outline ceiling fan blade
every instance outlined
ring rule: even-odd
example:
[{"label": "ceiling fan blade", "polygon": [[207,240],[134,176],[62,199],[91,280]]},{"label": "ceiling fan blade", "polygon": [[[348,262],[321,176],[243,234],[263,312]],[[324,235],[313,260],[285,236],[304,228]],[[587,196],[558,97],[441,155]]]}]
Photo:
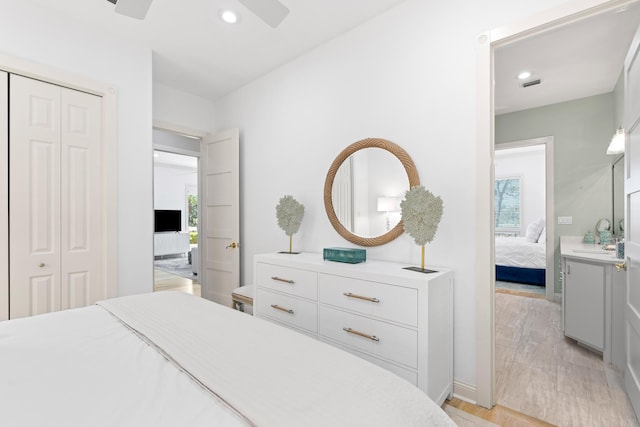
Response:
[{"label": "ceiling fan blade", "polygon": [[115,0],[117,1],[107,0],[116,4],[115,8],[115,12],[127,16],[137,19],[144,19],[148,11],[153,0]]},{"label": "ceiling fan blade", "polygon": [[277,28],[289,13],[289,9],[277,0],[237,0],[253,13],[273,28]]}]

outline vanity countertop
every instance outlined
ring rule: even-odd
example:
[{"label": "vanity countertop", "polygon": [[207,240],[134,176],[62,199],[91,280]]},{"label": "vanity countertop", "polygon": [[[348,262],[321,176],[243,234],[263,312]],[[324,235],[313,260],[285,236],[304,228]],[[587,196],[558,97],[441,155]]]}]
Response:
[{"label": "vanity countertop", "polygon": [[618,263],[623,261],[616,257],[616,250],[604,250],[599,244],[587,244],[583,243],[583,237],[579,236],[560,236],[560,249],[562,257],[579,259],[613,264]]}]

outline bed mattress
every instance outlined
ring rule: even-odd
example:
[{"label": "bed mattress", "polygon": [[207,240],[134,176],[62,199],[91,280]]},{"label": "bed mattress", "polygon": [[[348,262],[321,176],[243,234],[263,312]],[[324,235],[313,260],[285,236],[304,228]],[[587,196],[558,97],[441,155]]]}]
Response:
[{"label": "bed mattress", "polygon": [[426,394],[396,375],[338,349],[287,329],[202,299],[178,292],[160,292],[105,301],[94,306],[9,321],[0,323],[0,407],[3,425],[92,426],[235,426],[247,425],[270,426],[365,426],[408,425],[453,426],[453,422]]},{"label": "bed mattress", "polygon": [[526,241],[524,237],[495,237],[495,264],[501,266],[525,268],[542,269],[546,269],[546,245],[542,243],[533,243]]}]

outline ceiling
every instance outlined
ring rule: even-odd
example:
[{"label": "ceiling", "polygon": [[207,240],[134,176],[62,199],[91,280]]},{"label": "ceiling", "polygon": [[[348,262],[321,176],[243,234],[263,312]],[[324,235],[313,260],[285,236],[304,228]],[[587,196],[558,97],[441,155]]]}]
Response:
[{"label": "ceiling", "polygon": [[[236,0],[154,0],[144,20],[133,19],[114,12],[114,5],[106,0],[23,0],[49,10],[54,14],[62,14],[118,38],[150,47],[153,52],[153,81],[214,100],[236,89],[391,8],[405,0],[280,0],[291,12],[275,30],[258,18]],[[240,16],[239,24],[225,24],[219,17],[219,10],[234,9]]]},{"label": "ceiling", "polygon": [[198,162],[198,158],[192,156],[182,155],[164,151],[154,150],[154,166],[165,166],[178,167],[182,169],[191,170],[197,171]]},{"label": "ceiling", "polygon": [[[23,0],[50,11],[52,16],[61,15],[126,41],[149,47],[153,53],[153,81],[212,100],[217,99],[395,6],[405,0],[279,0],[291,11],[276,30],[264,23],[236,0],[154,0],[144,21],[114,13],[114,5],[107,0]],[[612,92],[622,67],[625,54],[640,19],[640,1],[625,10],[603,14],[495,49],[495,97],[496,115],[608,92]],[[219,11],[228,8],[240,13],[240,24],[230,25],[219,20]],[[541,85],[524,88],[516,77],[524,69],[533,73],[529,80],[540,79]]]},{"label": "ceiling", "polygon": [[[626,54],[636,29],[640,23],[640,2],[636,2],[628,7],[589,18],[496,49],[494,66],[495,86],[495,114],[501,114],[611,92],[614,88],[621,72]],[[524,70],[532,72],[532,76],[523,81],[518,80],[517,75]],[[523,88],[521,83],[541,79],[541,84]]]}]

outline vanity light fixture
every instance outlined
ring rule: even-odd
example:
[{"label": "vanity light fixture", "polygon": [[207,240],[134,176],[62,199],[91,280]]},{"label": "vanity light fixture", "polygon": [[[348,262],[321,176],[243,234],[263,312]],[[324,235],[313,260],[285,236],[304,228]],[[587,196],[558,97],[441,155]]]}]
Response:
[{"label": "vanity light fixture", "polygon": [[607,155],[614,155],[624,153],[625,149],[625,132],[623,128],[619,127],[616,131],[612,138],[607,150]]},{"label": "vanity light fixture", "polygon": [[219,11],[219,15],[220,19],[226,23],[230,24],[234,24],[238,22],[239,20],[239,15],[235,12],[231,10],[225,9],[227,10],[221,10]]}]

